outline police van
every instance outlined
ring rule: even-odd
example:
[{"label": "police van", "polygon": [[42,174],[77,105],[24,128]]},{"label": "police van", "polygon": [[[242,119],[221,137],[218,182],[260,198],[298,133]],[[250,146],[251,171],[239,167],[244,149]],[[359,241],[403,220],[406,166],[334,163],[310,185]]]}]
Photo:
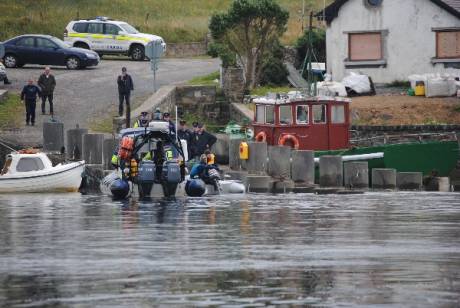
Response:
[{"label": "police van", "polygon": [[121,54],[130,56],[134,60],[139,61],[145,59],[145,47],[149,42],[159,40],[163,47],[165,53],[166,49],[166,44],[163,39],[159,36],[149,34],[141,33],[132,26],[125,22],[112,20],[106,17],[97,17],[93,19],[87,19],[72,21],[68,24],[64,32],[64,41],[74,47],[84,48],[94,50],[101,56],[105,54]]}]

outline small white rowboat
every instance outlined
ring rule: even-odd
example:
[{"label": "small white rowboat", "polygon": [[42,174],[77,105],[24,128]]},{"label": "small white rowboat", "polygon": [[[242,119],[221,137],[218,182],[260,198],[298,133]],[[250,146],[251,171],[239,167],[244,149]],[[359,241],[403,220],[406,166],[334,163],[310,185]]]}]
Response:
[{"label": "small white rowboat", "polygon": [[0,174],[0,193],[5,193],[32,192],[36,193],[41,192],[77,192],[81,182],[81,175],[85,166],[85,161],[74,162],[66,164],[59,164],[53,167],[51,162],[45,153],[27,154],[13,153],[7,155],[5,164]]}]

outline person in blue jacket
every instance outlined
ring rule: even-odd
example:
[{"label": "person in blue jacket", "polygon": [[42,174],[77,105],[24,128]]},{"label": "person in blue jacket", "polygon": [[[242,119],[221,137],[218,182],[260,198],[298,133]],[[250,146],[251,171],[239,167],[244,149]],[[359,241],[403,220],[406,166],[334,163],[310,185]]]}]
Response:
[{"label": "person in blue jacket", "polygon": [[26,125],[27,125],[31,124],[33,127],[35,123],[35,116],[36,102],[38,97],[41,97],[41,92],[39,87],[35,85],[33,79],[29,79],[27,84],[23,89],[21,93],[21,101],[25,102],[26,112]]},{"label": "person in blue jacket", "polygon": [[200,157],[199,163],[195,164],[192,168],[190,174],[190,178],[194,179],[195,178],[199,178],[207,184],[213,185],[216,190],[218,190],[218,186],[217,183],[220,178],[219,176],[218,169],[217,165],[213,164],[208,164],[208,157],[206,154],[202,154]]}]

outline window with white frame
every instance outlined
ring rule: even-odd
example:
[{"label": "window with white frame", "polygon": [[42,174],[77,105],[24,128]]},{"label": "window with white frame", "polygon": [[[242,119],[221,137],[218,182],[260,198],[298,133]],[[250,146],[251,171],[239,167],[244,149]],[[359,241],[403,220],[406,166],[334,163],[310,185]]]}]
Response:
[{"label": "window with white frame", "polygon": [[341,124],[345,123],[345,109],[343,105],[335,105],[331,106],[331,123],[336,124]]},{"label": "window with white frame", "polygon": [[274,106],[270,105],[267,105],[265,109],[265,123],[268,124],[274,124],[274,117],[275,119],[274,112]]},{"label": "window with white frame", "polygon": [[263,105],[256,105],[256,122],[259,123],[264,123],[265,121],[265,106]]},{"label": "window with white frame", "polygon": [[298,105],[296,108],[296,123],[299,124],[308,124],[309,122],[309,112],[308,105]]},{"label": "window with white frame", "polygon": [[322,124],[326,123],[326,105],[314,105],[312,106],[313,118],[313,123],[316,124]]},{"label": "window with white frame", "polygon": [[280,114],[279,112],[280,118],[280,124],[285,125],[292,124],[292,110],[290,105],[288,106],[280,106]]}]

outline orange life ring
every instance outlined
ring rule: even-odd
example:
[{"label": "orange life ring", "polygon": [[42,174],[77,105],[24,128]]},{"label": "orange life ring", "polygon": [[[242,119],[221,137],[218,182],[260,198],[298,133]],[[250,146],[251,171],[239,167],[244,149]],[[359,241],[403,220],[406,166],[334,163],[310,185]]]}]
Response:
[{"label": "orange life ring", "polygon": [[255,137],[255,141],[258,142],[266,142],[267,140],[267,136],[265,132],[263,131],[259,132]]},{"label": "orange life ring", "polygon": [[292,145],[294,149],[299,149],[299,145],[300,146],[298,138],[293,135],[289,134],[285,134],[280,137],[278,144],[283,146],[286,145],[287,142],[290,142]]}]

